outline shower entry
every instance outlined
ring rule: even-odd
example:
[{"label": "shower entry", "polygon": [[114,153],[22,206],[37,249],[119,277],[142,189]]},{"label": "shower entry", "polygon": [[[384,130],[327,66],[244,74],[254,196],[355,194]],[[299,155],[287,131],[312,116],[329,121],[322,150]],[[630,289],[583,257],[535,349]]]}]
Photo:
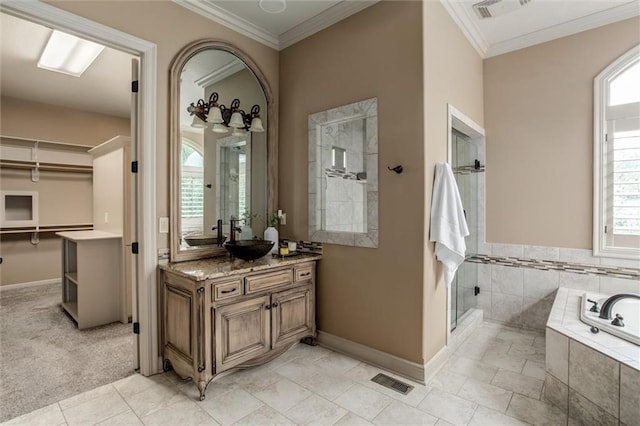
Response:
[{"label": "shower entry", "polygon": [[[476,130],[465,125],[453,116],[450,139],[450,162],[459,191],[470,234],[465,240],[467,256],[478,253],[478,244],[484,240],[484,136]],[[458,269],[451,286],[450,293],[450,331],[454,330],[469,309],[477,307],[477,296],[480,290],[478,286],[478,265],[470,262],[463,262]]]}]

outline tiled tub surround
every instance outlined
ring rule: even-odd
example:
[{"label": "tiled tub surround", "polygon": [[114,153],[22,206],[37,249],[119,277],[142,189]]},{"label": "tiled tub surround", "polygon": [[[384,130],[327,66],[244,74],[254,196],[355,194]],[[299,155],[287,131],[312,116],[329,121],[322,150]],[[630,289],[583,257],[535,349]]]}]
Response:
[{"label": "tiled tub surround", "polygon": [[570,424],[603,425],[640,425],[640,346],[630,343],[604,332],[594,334],[589,331],[589,326],[579,320],[580,302],[583,292],[579,290],[559,288],[546,328],[545,398],[569,414]]},{"label": "tiled tub surround", "polygon": [[491,255],[470,255],[466,262],[477,264],[480,293],[477,297],[477,307],[483,310],[485,319],[523,328],[543,330],[545,326],[557,289],[563,287],[595,293],[609,294],[624,293],[640,293],[640,261],[592,257],[590,250],[503,244],[480,244],[479,250]]}]

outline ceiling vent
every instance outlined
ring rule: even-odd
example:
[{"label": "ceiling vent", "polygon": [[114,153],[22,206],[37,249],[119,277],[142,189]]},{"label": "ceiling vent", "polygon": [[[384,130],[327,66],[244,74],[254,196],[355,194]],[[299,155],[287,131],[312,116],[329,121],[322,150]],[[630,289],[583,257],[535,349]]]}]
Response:
[{"label": "ceiling vent", "polygon": [[484,1],[474,4],[473,8],[478,16],[482,19],[490,18],[502,15],[516,10],[531,2],[531,0],[484,0]]}]

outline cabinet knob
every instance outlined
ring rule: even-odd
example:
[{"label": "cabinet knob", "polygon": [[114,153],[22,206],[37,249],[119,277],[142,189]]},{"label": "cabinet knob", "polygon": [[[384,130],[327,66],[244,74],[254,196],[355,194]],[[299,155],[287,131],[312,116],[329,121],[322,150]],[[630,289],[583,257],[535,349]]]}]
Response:
[{"label": "cabinet knob", "polygon": [[266,305],[265,308],[266,310],[270,310],[271,309],[271,305]]},{"label": "cabinet knob", "polygon": [[270,306],[275,307],[279,306],[278,305],[278,304],[279,303],[275,302]]}]

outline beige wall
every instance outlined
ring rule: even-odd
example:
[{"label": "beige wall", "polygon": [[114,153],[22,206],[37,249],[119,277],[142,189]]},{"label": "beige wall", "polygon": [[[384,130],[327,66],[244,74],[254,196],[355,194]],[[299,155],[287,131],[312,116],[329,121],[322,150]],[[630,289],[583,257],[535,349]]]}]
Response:
[{"label": "beige wall", "polygon": [[[8,136],[84,145],[96,146],[118,135],[128,136],[130,132],[130,119],[88,112],[52,105],[6,97],[2,97],[0,101],[0,134]],[[37,118],[37,125],[34,125],[34,118]]]},{"label": "beige wall", "polygon": [[[424,223],[430,224],[430,203],[436,163],[447,161],[447,102],[478,124],[483,126],[483,77],[482,60],[438,1],[432,2],[426,1],[424,5],[423,15],[424,23],[423,46],[424,54],[425,152],[424,164],[425,174],[425,195],[418,200],[424,203]],[[447,324],[446,319],[446,290],[442,278],[442,269],[435,259],[433,243],[429,243],[429,231],[428,226],[425,230],[424,271],[424,326],[423,348],[425,360],[431,359],[446,343]]]},{"label": "beige wall", "polygon": [[[75,173],[40,171],[40,182],[31,182],[31,171],[3,168],[0,174],[0,190],[11,190],[38,191],[39,205],[39,224],[44,225],[67,224],[85,224],[92,223],[92,175],[87,173]],[[40,233],[40,244],[34,245],[30,242],[31,234],[4,234],[0,236],[0,253],[4,259],[0,269],[0,285],[5,285],[61,278],[61,268],[60,239],[52,233]]]},{"label": "beige wall", "polygon": [[[169,171],[168,148],[168,111],[167,107],[169,87],[168,75],[170,63],[175,55],[186,45],[200,39],[217,39],[231,43],[247,54],[256,62],[269,83],[277,105],[278,85],[278,52],[225,27],[193,13],[169,0],[153,1],[106,1],[102,0],[76,1],[50,1],[46,1],[57,7],[157,44],[157,101],[155,106],[157,111],[156,148],[157,176],[156,183],[157,191],[157,216],[169,216],[169,198],[168,181]],[[159,248],[169,247],[168,234],[157,234],[157,244]]]},{"label": "beige wall", "polygon": [[[287,224],[280,227],[281,236],[298,239],[307,238],[308,115],[317,112],[373,97],[378,97],[379,119],[379,211],[380,235],[378,250],[326,244],[318,270],[318,325],[320,330],[416,362],[422,363],[422,293],[423,207],[424,180],[423,176],[422,35],[421,2],[380,2],[379,3],[282,51],[280,55],[280,130],[279,181],[280,207],[287,212]],[[405,171],[401,176],[387,171],[385,167],[403,164]]]},{"label": "beige wall", "polygon": [[486,197],[487,213],[487,240],[493,242],[590,249],[592,244],[593,114],[593,79],[606,66],[640,41],[640,19],[634,18],[485,60],[484,69],[485,108],[487,145]]}]

